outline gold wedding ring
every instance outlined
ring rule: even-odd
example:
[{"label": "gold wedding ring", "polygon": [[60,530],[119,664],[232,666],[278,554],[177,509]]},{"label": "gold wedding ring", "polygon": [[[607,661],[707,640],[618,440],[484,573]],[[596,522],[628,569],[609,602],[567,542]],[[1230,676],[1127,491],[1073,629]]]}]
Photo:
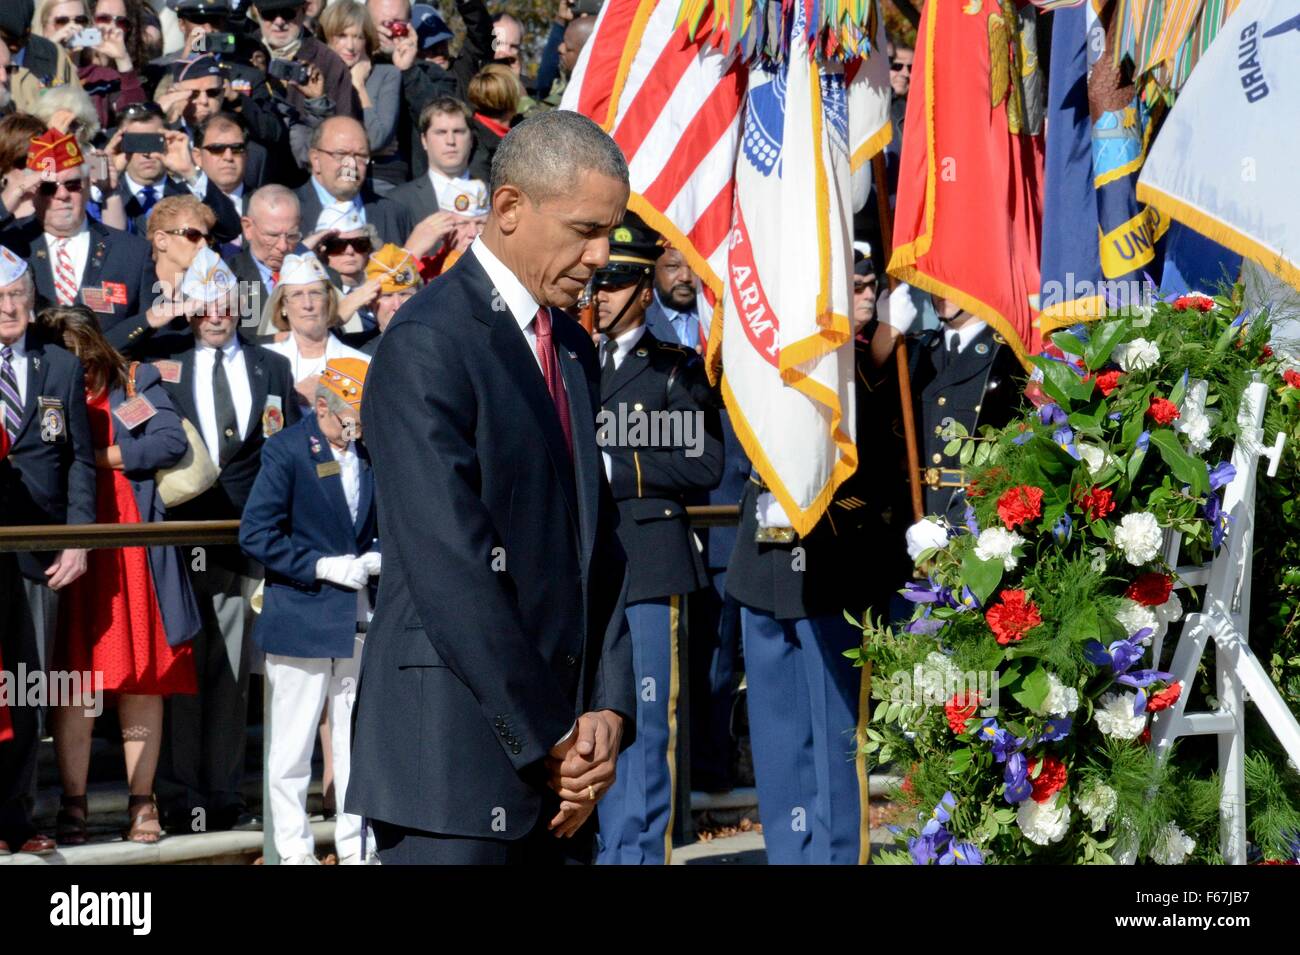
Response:
[{"label": "gold wedding ring", "polygon": [[588,785],[588,797],[589,801],[595,801],[595,794],[594,785]]}]

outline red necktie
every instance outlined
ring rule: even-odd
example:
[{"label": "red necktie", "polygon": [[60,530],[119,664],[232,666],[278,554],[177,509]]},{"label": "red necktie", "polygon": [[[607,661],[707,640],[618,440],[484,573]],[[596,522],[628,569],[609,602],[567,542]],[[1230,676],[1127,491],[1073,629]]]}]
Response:
[{"label": "red necktie", "polygon": [[545,382],[556,409],[571,459],[573,452],[572,430],[567,397],[552,338],[552,325],[549,311],[545,308],[540,308],[536,316],[535,325],[537,354]]}]

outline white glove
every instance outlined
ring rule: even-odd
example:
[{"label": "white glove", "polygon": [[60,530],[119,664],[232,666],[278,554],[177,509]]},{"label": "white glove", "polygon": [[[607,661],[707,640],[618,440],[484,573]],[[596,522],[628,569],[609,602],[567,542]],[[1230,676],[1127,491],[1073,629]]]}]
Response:
[{"label": "white glove", "polygon": [[912,299],[910,286],[905,283],[901,283],[890,292],[885,308],[881,309],[881,320],[895,329],[902,335],[906,335],[916,322],[918,316],[918,312]]},{"label": "white glove", "polygon": [[770,491],[759,494],[756,503],[756,517],[760,528],[787,528],[792,527],[792,523],[781,505]]},{"label": "white glove", "polygon": [[358,563],[363,567],[368,576],[375,576],[380,574],[381,570],[381,553],[376,551],[371,551],[357,558]]},{"label": "white glove", "polygon": [[357,590],[366,585],[369,576],[364,566],[355,555],[346,555],[342,556],[326,557],[318,559],[316,567],[316,577],[352,590]]},{"label": "white glove", "polygon": [[945,527],[928,519],[924,519],[908,527],[905,536],[907,553],[914,562],[921,553],[926,550],[945,546],[949,538]]}]

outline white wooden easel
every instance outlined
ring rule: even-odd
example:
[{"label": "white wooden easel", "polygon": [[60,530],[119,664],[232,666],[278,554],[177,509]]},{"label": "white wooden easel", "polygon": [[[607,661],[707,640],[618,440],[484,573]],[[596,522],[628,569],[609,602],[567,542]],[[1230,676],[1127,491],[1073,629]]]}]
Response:
[{"label": "white wooden easel", "polygon": [[[1173,742],[1181,736],[1217,735],[1221,781],[1221,855],[1227,864],[1246,864],[1246,840],[1244,757],[1245,701],[1253,702],[1296,766],[1300,766],[1300,726],[1248,644],[1255,491],[1259,457],[1269,457],[1268,476],[1276,474],[1286,436],[1279,432],[1271,448],[1262,445],[1262,423],[1268,387],[1258,380],[1247,387],[1238,419],[1241,435],[1231,456],[1237,475],[1224,491],[1224,512],[1233,517],[1225,547],[1207,565],[1177,567],[1181,534],[1171,534],[1164,553],[1170,566],[1176,567],[1178,586],[1208,585],[1201,611],[1187,615],[1169,670],[1183,685],[1183,692],[1174,706],[1153,716],[1152,744],[1162,761],[1168,758]],[[1201,658],[1209,642],[1214,642],[1217,709],[1209,712],[1186,712],[1186,705]],[[1153,642],[1153,660],[1159,665],[1164,626]]]}]

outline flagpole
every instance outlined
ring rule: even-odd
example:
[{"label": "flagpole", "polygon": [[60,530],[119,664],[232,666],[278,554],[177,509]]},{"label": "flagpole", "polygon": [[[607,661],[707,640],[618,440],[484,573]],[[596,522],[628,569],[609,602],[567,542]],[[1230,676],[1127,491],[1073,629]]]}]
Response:
[{"label": "flagpole", "polygon": [[[914,521],[920,521],[925,515],[920,477],[920,462],[905,336],[900,335],[895,352],[908,466],[910,492]],[[872,171],[877,201],[883,260],[887,264],[892,256],[892,218],[889,200],[884,154],[883,149],[872,158]],[[896,277],[886,273],[890,291],[899,285]]]}]

